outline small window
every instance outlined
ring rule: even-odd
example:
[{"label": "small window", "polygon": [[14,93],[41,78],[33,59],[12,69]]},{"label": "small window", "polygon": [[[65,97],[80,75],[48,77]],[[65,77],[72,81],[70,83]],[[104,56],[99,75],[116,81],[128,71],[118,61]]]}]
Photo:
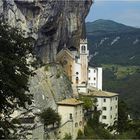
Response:
[{"label": "small window", "polygon": [[106,107],[102,107],[103,110],[107,110],[107,108]]},{"label": "small window", "polygon": [[91,79],[89,78],[88,78],[89,80]]},{"label": "small window", "polygon": [[115,105],[116,109],[118,108],[117,104],[116,107]]},{"label": "small window", "polygon": [[76,72],[77,75],[80,73]]},{"label": "small window", "polygon": [[85,45],[84,47],[83,45],[81,49],[83,54],[84,52],[85,54],[86,49]]},{"label": "small window", "polygon": [[78,123],[75,123],[75,127],[78,127]]},{"label": "small window", "polygon": [[89,72],[90,74],[90,69]]},{"label": "small window", "polygon": [[106,102],[106,99],[102,100],[105,102]]},{"label": "small window", "polygon": [[106,119],[107,118],[104,114],[102,117],[102,119]]},{"label": "small window", "polygon": [[110,117],[112,120],[112,115]]},{"label": "small window", "polygon": [[96,73],[96,70],[94,70],[94,73]]},{"label": "small window", "polygon": [[70,112],[70,119],[72,119],[72,114]]},{"label": "small window", "polygon": [[110,110],[112,110],[112,107],[110,107]]},{"label": "small window", "polygon": [[82,121],[80,121],[79,124],[80,127],[82,125]]},{"label": "small window", "polygon": [[96,80],[95,76],[94,79],[95,80]]},{"label": "small window", "polygon": [[78,85],[79,81],[79,78],[77,76],[76,78],[76,82]]},{"label": "small window", "polygon": [[117,96],[116,99],[117,100],[118,100]]}]

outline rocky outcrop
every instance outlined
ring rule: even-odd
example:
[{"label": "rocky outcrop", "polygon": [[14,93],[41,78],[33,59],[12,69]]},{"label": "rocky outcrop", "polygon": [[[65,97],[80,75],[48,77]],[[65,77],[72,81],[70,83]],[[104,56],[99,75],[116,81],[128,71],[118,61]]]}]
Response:
[{"label": "rocky outcrop", "polygon": [[[56,58],[56,55],[64,46],[69,47],[73,46],[75,47],[79,46],[80,38],[85,38],[85,18],[89,10],[93,0],[0,0],[0,17],[6,21],[12,26],[21,29],[25,37],[31,37],[34,41],[34,46],[36,53],[41,59],[44,64],[55,62]],[[43,67],[38,69],[35,76],[31,79],[30,84],[30,89],[31,93],[34,93],[35,97],[35,101],[37,106],[42,109],[44,108],[51,107],[56,108],[56,102],[68,97],[72,96],[72,91],[71,84],[68,80],[61,67],[57,65],[51,65],[46,73]]]},{"label": "rocky outcrop", "polygon": [[44,63],[51,62],[55,61],[55,58],[58,51],[66,44],[67,48],[73,46],[77,47],[79,43],[79,39],[85,35],[85,18],[87,14],[92,3],[92,0],[0,0],[0,13],[3,18],[10,24],[15,27],[22,29],[25,34],[26,38],[28,36],[32,37],[35,41],[35,45],[36,52],[40,58],[41,58]]},{"label": "rocky outcrop", "polygon": [[30,92],[35,94],[34,95],[35,103],[36,107],[42,110],[46,108],[51,107],[54,109],[56,109],[56,103],[59,101],[63,100],[63,99],[72,97],[72,92],[71,83],[65,74],[61,66],[55,63],[50,63],[52,64],[47,64],[47,65],[41,68],[40,68],[36,71],[36,75],[33,77],[32,78],[30,85]]}]

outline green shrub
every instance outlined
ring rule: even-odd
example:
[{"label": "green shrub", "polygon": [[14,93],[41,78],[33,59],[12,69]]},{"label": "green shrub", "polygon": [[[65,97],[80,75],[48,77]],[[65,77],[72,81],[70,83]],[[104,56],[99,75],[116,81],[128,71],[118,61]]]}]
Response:
[{"label": "green shrub", "polygon": [[80,129],[78,130],[77,139],[81,139],[84,135],[82,131]]},{"label": "green shrub", "polygon": [[65,133],[65,135],[63,139],[64,140],[71,140],[72,138],[71,134],[69,133],[70,134]]}]

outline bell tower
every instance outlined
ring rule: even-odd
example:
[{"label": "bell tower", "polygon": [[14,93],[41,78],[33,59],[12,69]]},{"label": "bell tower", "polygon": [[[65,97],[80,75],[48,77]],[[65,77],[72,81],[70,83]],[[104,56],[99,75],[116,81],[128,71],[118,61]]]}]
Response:
[{"label": "bell tower", "polygon": [[89,52],[87,48],[87,39],[80,39],[80,49],[79,47],[80,56],[81,70],[81,82],[83,82],[87,83],[88,79],[88,60]]}]

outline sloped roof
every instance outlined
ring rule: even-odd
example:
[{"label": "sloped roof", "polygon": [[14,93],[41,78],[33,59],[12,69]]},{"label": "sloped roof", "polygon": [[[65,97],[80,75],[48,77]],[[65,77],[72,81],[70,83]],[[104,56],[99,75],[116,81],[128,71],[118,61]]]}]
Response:
[{"label": "sloped roof", "polygon": [[83,102],[74,98],[70,98],[63,100],[59,102],[56,103],[59,105],[67,105],[70,106],[68,105],[72,106],[76,106],[82,104],[83,104]]},{"label": "sloped roof", "polygon": [[58,58],[64,55],[65,54],[69,54],[67,55],[71,56],[71,58],[75,59],[74,58],[70,50],[66,48],[62,49],[57,55],[56,58]]},{"label": "sloped roof", "polygon": [[112,97],[120,95],[119,94],[111,92],[99,90],[95,89],[97,88],[93,88],[91,89],[90,87],[89,93],[85,94],[87,95],[83,94],[81,94],[87,96],[100,97],[105,97],[109,98]]}]

